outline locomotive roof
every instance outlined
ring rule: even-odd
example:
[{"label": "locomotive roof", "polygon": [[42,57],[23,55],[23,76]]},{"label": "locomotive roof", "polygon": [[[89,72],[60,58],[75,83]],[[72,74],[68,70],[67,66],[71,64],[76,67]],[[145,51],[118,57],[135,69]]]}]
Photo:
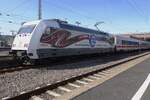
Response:
[{"label": "locomotive roof", "polygon": [[64,23],[59,23],[60,27],[63,28],[71,30],[79,31],[89,33],[99,34],[106,35],[110,35],[108,33],[104,32],[91,29],[78,26]]},{"label": "locomotive roof", "polygon": [[100,34],[105,35],[109,35],[109,33],[101,31],[99,31],[92,29],[79,26],[71,24],[67,24],[69,23],[67,21],[63,21],[58,19],[51,19],[48,21],[52,20],[58,22],[61,29],[62,28],[72,30],[77,31],[89,33]]},{"label": "locomotive roof", "polygon": [[37,20],[35,21],[26,22],[22,25],[30,25],[37,24],[41,21],[39,20]]},{"label": "locomotive roof", "polygon": [[49,19],[47,20],[40,20],[28,22],[23,25],[26,25],[37,24],[42,21],[55,21],[59,24],[60,28],[68,29],[71,30],[83,32],[87,33],[91,33],[98,34],[107,35],[108,37],[109,33],[105,32],[92,29],[79,26],[73,25],[74,24],[69,24],[65,21],[62,21],[58,19]]}]

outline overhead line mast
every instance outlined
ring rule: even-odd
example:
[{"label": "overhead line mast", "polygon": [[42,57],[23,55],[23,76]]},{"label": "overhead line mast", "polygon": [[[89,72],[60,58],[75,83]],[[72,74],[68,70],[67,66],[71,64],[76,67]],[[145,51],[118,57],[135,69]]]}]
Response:
[{"label": "overhead line mast", "polygon": [[42,19],[42,0],[38,0],[38,18],[39,20]]}]

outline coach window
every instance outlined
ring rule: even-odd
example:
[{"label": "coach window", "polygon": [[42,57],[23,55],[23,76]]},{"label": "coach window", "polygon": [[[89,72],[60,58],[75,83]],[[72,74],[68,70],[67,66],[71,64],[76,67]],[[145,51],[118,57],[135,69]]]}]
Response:
[{"label": "coach window", "polygon": [[47,27],[45,31],[45,34],[50,34],[51,32],[51,28]]}]

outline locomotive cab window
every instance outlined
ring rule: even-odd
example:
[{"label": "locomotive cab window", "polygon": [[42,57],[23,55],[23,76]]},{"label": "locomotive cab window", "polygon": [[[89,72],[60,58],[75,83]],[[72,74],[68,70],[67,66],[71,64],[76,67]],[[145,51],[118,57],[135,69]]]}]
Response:
[{"label": "locomotive cab window", "polygon": [[25,25],[27,26],[22,26],[18,32],[18,34],[27,33],[32,33],[33,29],[34,31],[35,25]]},{"label": "locomotive cab window", "polygon": [[51,34],[56,31],[56,28],[51,27],[47,27],[45,30],[44,34]]},{"label": "locomotive cab window", "polygon": [[50,34],[51,32],[51,28],[47,27],[45,31],[45,34]]}]

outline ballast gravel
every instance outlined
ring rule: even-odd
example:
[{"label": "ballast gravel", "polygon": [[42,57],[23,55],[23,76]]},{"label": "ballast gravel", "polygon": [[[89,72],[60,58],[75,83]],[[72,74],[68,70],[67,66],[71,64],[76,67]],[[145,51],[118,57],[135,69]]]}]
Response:
[{"label": "ballast gravel", "polygon": [[108,65],[108,60],[110,64],[111,63],[114,61],[110,62],[110,58],[104,59],[100,59],[99,57],[99,59],[87,61],[83,61],[75,63],[69,64],[50,66],[45,66],[42,68],[36,68],[28,69],[20,71],[16,71],[11,73],[0,74],[0,99],[6,97],[10,97],[15,96],[21,93],[21,92],[25,92],[33,90],[38,87],[43,87],[47,85],[45,84],[50,84],[54,83],[58,81],[61,81],[67,78],[71,78],[71,77],[79,75],[96,69],[104,67],[106,64],[107,63]]}]

